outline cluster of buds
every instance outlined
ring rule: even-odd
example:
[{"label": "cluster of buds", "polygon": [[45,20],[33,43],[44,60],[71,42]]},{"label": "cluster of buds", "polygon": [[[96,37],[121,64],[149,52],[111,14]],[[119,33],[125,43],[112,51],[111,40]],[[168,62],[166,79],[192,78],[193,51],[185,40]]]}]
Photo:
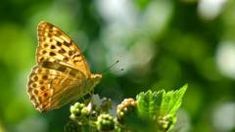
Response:
[{"label": "cluster of buds", "polygon": [[136,101],[132,98],[126,98],[128,99],[124,99],[121,103],[121,105],[120,103],[117,107],[116,115],[117,113],[117,119],[119,123],[123,124],[125,121],[131,114],[136,113],[136,109],[137,105]]},{"label": "cluster of buds", "polygon": [[96,123],[97,125],[97,129],[100,131],[111,131],[115,129],[115,123],[114,119],[111,115],[107,114],[100,114],[97,119]]},{"label": "cluster of buds", "polygon": [[83,125],[88,123],[88,119],[89,119],[90,112],[89,108],[84,105],[86,104],[76,102],[75,104],[70,107],[70,114],[71,112],[70,117],[70,119],[76,122],[80,125]]},{"label": "cluster of buds", "polygon": [[87,129],[83,127],[87,127],[90,129],[95,129],[101,131],[111,131],[115,129],[115,121],[114,117],[108,114],[107,114],[112,105],[112,103],[110,99],[104,98],[101,99],[97,96],[93,96],[95,97],[95,101],[91,101],[88,105],[86,105],[83,103],[76,102],[75,104],[70,107],[70,120],[65,127],[65,131],[68,132],[77,131],[81,131],[85,129]]}]

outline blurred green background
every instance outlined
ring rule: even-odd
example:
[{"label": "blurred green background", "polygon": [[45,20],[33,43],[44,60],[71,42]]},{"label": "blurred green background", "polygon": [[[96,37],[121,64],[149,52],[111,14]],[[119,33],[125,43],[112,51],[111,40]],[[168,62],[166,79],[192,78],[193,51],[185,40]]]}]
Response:
[{"label": "blurred green background", "polygon": [[34,109],[26,93],[26,89],[27,77],[35,63],[35,51],[37,44],[36,28],[38,23],[43,20],[53,23],[69,34],[82,50],[88,61],[93,72],[97,73],[101,73],[117,60],[121,61],[102,76],[104,76],[102,82],[96,87],[95,92],[102,97],[110,97],[117,104],[121,102],[125,97],[133,97],[141,91],[145,91],[149,89],[158,90],[163,89],[170,90],[179,88],[185,83],[189,83],[189,87],[184,98],[181,109],[178,114],[178,119],[176,131],[183,132],[191,131],[198,132],[229,132],[235,130],[235,10],[235,1],[229,0],[178,0],[174,1],[162,0],[70,0],[42,0],[37,2],[30,0],[6,0],[0,2],[0,132],[10,131],[17,132],[51,132],[63,131],[64,126],[68,120],[69,114],[69,104],[58,110],[41,114]]}]

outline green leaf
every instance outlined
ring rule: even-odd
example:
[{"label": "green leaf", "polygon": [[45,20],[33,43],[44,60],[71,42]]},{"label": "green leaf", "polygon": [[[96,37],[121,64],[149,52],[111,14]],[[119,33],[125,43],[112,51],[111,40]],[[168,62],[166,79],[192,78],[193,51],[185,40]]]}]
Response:
[{"label": "green leaf", "polygon": [[150,90],[146,91],[148,92],[141,92],[141,93],[137,95],[136,100],[137,98],[137,104],[138,114],[142,117],[147,119],[151,119],[157,116],[156,115],[156,114],[160,109],[163,93],[166,93],[164,92],[166,91],[162,90],[158,92],[153,92]]},{"label": "green leaf", "polygon": [[[137,115],[138,117],[133,120],[133,124],[131,125],[133,128],[137,128],[137,130],[141,130],[148,131],[147,127],[148,128],[152,129],[150,130],[166,131],[171,130],[174,126],[176,122],[176,113],[179,108],[181,105],[184,94],[185,93],[188,86],[186,83],[185,85],[178,90],[166,92],[167,91],[163,90],[157,92],[149,90],[146,92],[142,92],[138,94],[136,98],[137,104]],[[138,126],[145,126],[140,128]],[[143,124],[141,125],[136,125],[138,124]],[[138,121],[139,123],[135,122]]]},{"label": "green leaf", "polygon": [[166,93],[164,91],[162,98],[161,106],[160,111],[160,115],[168,115],[175,116],[177,111],[181,105],[182,101],[182,99],[187,89],[188,85],[189,84],[186,84],[178,90],[174,91],[170,91]]}]

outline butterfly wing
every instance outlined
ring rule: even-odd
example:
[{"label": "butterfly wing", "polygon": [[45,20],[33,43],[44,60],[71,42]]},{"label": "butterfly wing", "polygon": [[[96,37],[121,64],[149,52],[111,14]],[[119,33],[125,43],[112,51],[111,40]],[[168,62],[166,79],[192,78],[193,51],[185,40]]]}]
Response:
[{"label": "butterfly wing", "polygon": [[55,26],[47,22],[43,21],[39,23],[38,28],[38,43],[37,51],[36,55],[37,63],[41,63],[45,61],[53,62],[55,63],[59,63],[66,66],[74,68],[84,73],[84,74],[87,78],[91,73],[89,67],[85,59],[80,50],[68,35],[65,34],[62,30]]},{"label": "butterfly wing", "polygon": [[59,71],[56,69],[52,69],[46,68],[41,65],[39,65],[34,67],[30,75],[28,85],[28,91],[27,91],[31,101],[36,109],[40,111],[40,112],[45,111],[47,111],[58,108],[72,101],[77,99],[87,93],[86,89],[84,88],[86,85],[86,80],[84,74],[79,71],[74,71],[69,68],[65,68],[64,72]]}]

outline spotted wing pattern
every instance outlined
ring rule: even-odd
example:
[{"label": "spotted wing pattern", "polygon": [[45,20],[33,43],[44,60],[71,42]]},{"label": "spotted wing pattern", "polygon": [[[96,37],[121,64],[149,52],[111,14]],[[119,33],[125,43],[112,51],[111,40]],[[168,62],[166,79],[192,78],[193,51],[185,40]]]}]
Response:
[{"label": "spotted wing pattern", "polygon": [[72,40],[72,39],[61,30],[57,27],[47,22],[43,21],[39,23],[38,28],[38,41],[39,43],[36,54],[37,62],[40,63],[44,61],[48,61],[60,63],[67,66],[77,69],[81,71],[87,76],[90,74],[90,70],[88,65],[84,57],[81,52],[81,51]]}]

